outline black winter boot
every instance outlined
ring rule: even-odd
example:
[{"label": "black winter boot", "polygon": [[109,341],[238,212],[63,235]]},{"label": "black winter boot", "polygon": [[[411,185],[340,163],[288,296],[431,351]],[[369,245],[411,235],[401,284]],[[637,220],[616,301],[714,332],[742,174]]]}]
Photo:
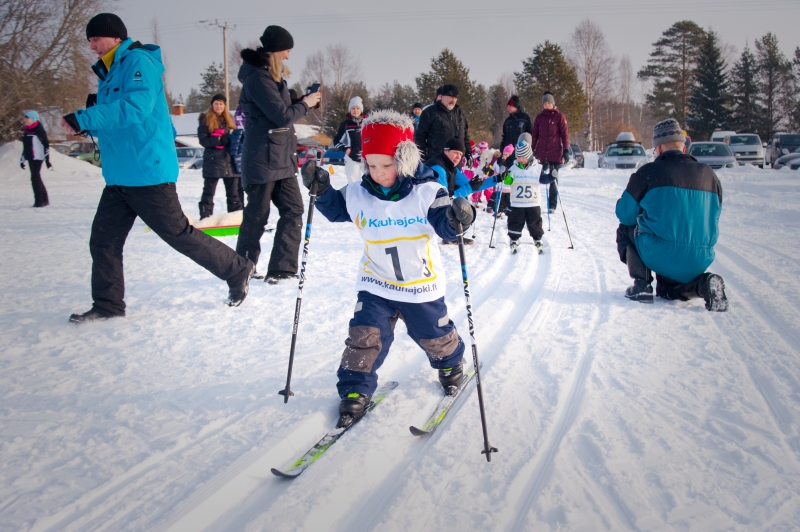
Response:
[{"label": "black winter boot", "polygon": [[703,295],[705,303],[705,307],[708,311],[723,312],[728,309],[728,301],[724,289],[724,282],[721,276],[710,273],[706,275],[704,286],[704,291]]},{"label": "black winter boot", "polygon": [[455,366],[451,368],[438,369],[438,377],[446,395],[454,395],[461,381],[463,374],[463,360]]},{"label": "black winter boot", "polygon": [[340,400],[339,411],[340,416],[337,424],[337,428],[347,428],[366,414],[371,400],[371,396],[357,393],[351,393]]},{"label": "black winter boot", "polygon": [[213,215],[213,205],[203,204],[205,203],[200,203],[199,206],[200,219],[202,220],[203,219],[209,217]]},{"label": "black winter boot", "polygon": [[300,277],[298,275],[290,272],[280,271],[268,271],[264,281],[270,284],[278,284],[280,281],[290,279],[296,279]]},{"label": "black winter boot", "polygon": [[116,315],[104,313],[94,308],[91,309],[91,310],[81,314],[76,313],[71,315],[68,322],[79,324],[94,321],[102,321],[111,318],[120,317],[124,317],[125,314]]},{"label": "black winter boot", "polygon": [[236,307],[240,306],[246,297],[249,289],[249,282],[255,271],[255,265],[250,261],[248,261],[246,268],[239,274],[228,280],[229,292],[227,301],[227,305],[231,307]]},{"label": "black winter boot", "polygon": [[644,303],[653,303],[653,289],[650,283],[638,280],[634,280],[634,284],[626,289],[625,296],[632,300]]}]

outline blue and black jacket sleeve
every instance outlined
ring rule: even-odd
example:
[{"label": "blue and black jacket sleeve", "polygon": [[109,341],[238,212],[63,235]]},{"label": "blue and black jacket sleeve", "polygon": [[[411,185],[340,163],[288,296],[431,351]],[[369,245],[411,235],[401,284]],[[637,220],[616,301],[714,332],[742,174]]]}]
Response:
[{"label": "blue and black jacket sleeve", "polygon": [[317,197],[315,204],[318,210],[322,213],[325,218],[331,222],[353,222],[347,210],[345,195],[346,186],[339,190],[334,189],[333,187],[329,186],[324,194]]}]

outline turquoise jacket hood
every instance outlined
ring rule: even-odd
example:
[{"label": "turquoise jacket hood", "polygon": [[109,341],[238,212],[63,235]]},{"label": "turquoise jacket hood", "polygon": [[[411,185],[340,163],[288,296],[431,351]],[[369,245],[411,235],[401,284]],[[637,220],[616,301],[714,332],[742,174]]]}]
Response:
[{"label": "turquoise jacket hood", "polygon": [[98,77],[97,104],[87,109],[78,110],[75,116],[81,128],[90,132],[97,137],[102,157],[103,175],[108,185],[135,186],[148,186],[176,182],[179,171],[172,124],[166,100],[162,78],[164,70],[160,48],[155,45],[143,45],[128,38],[119,45],[110,68],[106,70],[101,59],[92,67]]}]

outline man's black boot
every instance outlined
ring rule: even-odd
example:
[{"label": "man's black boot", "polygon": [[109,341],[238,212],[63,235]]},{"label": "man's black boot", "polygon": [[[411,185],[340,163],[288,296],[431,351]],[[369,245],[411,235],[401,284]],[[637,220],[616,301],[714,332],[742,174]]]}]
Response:
[{"label": "man's black boot", "polygon": [[101,321],[112,318],[125,316],[124,312],[117,315],[104,313],[94,308],[90,309],[92,310],[80,314],[76,313],[71,315],[68,322],[79,324],[94,321]]},{"label": "man's black boot", "polygon": [[653,303],[653,289],[651,284],[640,280],[634,280],[634,284],[626,289],[625,296],[632,300],[647,303]]}]

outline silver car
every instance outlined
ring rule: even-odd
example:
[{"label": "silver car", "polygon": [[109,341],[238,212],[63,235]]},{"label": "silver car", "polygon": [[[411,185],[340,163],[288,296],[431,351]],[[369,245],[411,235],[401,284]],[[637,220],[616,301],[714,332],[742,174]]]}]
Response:
[{"label": "silver car", "polygon": [[713,169],[734,168],[738,166],[738,164],[730,149],[725,143],[719,142],[693,142],[689,149],[689,155],[695,157],[698,161],[708,165]]},{"label": "silver car", "polygon": [[780,169],[784,167],[788,167],[793,170],[798,170],[798,163],[800,163],[800,146],[793,151],[787,154],[782,156],[775,161],[772,165],[772,169]]},{"label": "silver car", "polygon": [[740,165],[751,164],[764,168],[764,151],[760,137],[755,134],[735,134],[725,138],[725,144],[727,144],[737,161]]},{"label": "silver car", "polygon": [[201,169],[203,165],[203,156],[204,148],[200,147],[176,147],[179,166],[180,168],[197,169]]},{"label": "silver car", "polygon": [[627,169],[634,170],[649,162],[646,152],[641,144],[633,142],[616,142],[609,145],[603,155],[600,168],[613,169]]}]

